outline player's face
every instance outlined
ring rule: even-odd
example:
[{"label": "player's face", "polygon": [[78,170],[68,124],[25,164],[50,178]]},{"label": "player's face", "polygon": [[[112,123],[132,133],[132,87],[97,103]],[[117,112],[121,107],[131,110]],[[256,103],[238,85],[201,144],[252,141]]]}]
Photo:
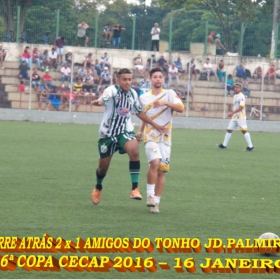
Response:
[{"label": "player's face", "polygon": [[155,72],[150,79],[152,86],[156,88],[161,88],[164,81],[164,77],[162,73],[160,72]]},{"label": "player's face", "polygon": [[236,94],[240,93],[241,91],[241,87],[237,85],[238,86],[234,86],[234,90]]},{"label": "player's face", "polygon": [[132,74],[123,74],[121,75],[117,78],[117,82],[124,92],[126,92],[130,90],[132,83]]}]

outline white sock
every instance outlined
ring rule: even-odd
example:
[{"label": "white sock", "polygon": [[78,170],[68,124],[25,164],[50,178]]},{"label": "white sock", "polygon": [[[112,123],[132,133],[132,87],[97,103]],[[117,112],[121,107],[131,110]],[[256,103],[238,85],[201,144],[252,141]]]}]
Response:
[{"label": "white sock", "polygon": [[161,203],[160,202],[161,197],[157,196],[154,196],[154,202],[157,204]]},{"label": "white sock", "polygon": [[148,196],[154,197],[155,189],[155,184],[147,184],[147,197],[150,197]]},{"label": "white sock", "polygon": [[227,132],[224,139],[223,146],[227,147],[229,141],[232,135],[232,133]]},{"label": "white sock", "polygon": [[249,148],[252,148],[253,147],[253,143],[252,145],[250,134],[248,132],[244,134],[245,139]]}]

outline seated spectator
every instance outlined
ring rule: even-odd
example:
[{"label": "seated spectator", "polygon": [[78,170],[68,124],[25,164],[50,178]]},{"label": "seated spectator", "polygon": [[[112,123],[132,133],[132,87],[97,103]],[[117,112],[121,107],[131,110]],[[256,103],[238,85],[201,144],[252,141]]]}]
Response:
[{"label": "seated spectator", "polygon": [[50,61],[50,66],[54,68],[55,69],[57,69],[57,56],[58,56],[56,51],[54,47],[53,47],[51,51],[48,52],[48,57]]},{"label": "seated spectator", "polygon": [[106,84],[107,84],[107,85],[111,83],[111,74],[108,70],[108,67],[104,67],[104,71],[101,74],[99,82],[99,85]]},{"label": "seated spectator", "polygon": [[246,73],[246,71],[243,61],[240,61],[240,64],[235,67],[233,74],[233,76],[235,75],[237,77],[245,79],[247,78]]},{"label": "seated spectator", "polygon": [[139,82],[139,85],[140,89],[144,92],[146,92],[150,90],[151,90],[151,84],[149,79],[149,75],[146,73],[143,78],[143,80],[142,78]]},{"label": "seated spectator", "polygon": [[41,52],[40,59],[42,67],[41,69],[42,71],[49,70],[49,68],[51,65],[51,60],[49,58],[48,51],[46,48],[42,54]]},{"label": "seated spectator", "polygon": [[107,43],[110,43],[112,38],[112,28],[108,23],[108,25],[104,27],[103,31],[104,37]]},{"label": "seated spectator", "polygon": [[176,66],[175,67],[175,63],[171,63],[173,64],[169,67],[168,72],[168,86],[169,88],[172,84],[172,79],[176,79],[177,86],[178,84],[179,86],[179,81],[178,70]]},{"label": "seated spectator", "polygon": [[33,71],[31,78],[32,80],[32,85],[34,88],[36,92],[37,95],[39,92],[40,80],[41,78],[39,74],[38,75],[38,71],[37,68],[34,68]]},{"label": "seated spectator", "polygon": [[20,80],[24,79],[29,80],[28,71],[29,67],[28,67],[26,62],[27,61],[23,60],[20,65],[19,68],[20,71],[18,77]]},{"label": "seated spectator", "polygon": [[88,80],[86,80],[84,84],[82,86],[81,95],[88,96],[90,94],[91,96],[94,90],[94,85],[90,82],[89,78]]},{"label": "seated spectator", "polygon": [[45,74],[42,76],[43,84],[45,88],[49,93],[50,91],[53,87],[55,87],[53,83],[52,82],[52,78],[49,74],[49,70],[45,70]]},{"label": "seated spectator", "polygon": [[3,64],[3,60],[4,62],[7,52],[5,50],[4,48],[3,50],[3,44],[0,43],[0,65],[1,69],[4,69]]},{"label": "seated spectator", "polygon": [[182,94],[182,100],[186,100],[188,95],[191,97],[193,103],[194,97],[194,84],[190,81],[188,81],[184,86],[184,90]]},{"label": "seated spectator", "polygon": [[87,73],[87,69],[83,66],[82,68],[78,69],[77,74],[77,79],[81,78],[83,80],[85,77]]},{"label": "seated spectator", "polygon": [[52,104],[55,109],[55,110],[59,111],[60,105],[60,100],[57,88],[56,86],[53,86],[49,92],[49,102],[46,108],[46,110],[49,110]]},{"label": "seated spectator", "polygon": [[104,56],[101,57],[100,66],[103,71],[104,69],[104,67],[108,67],[109,70],[111,66],[108,55],[105,51]]},{"label": "seated spectator", "polygon": [[[147,64],[145,68],[145,70],[149,73],[150,70],[156,67],[157,63],[157,62],[153,56],[151,61],[151,59],[150,57],[147,61]],[[151,63],[152,62],[152,65]]]},{"label": "seated spectator", "polygon": [[19,86],[18,84],[18,89],[20,93],[24,93],[25,91],[25,85],[23,81],[21,79]]},{"label": "seated spectator", "polygon": [[68,51],[65,55],[65,60],[68,64],[70,67],[72,64],[72,52],[73,51],[69,50]]},{"label": "seated spectator", "polygon": [[96,59],[94,65],[94,67],[99,77],[101,75],[102,71],[102,69],[99,63],[99,61],[100,60]]},{"label": "seated spectator", "polygon": [[47,103],[48,105],[49,101],[49,95],[45,88],[43,87],[45,86],[40,86],[40,89],[38,93],[38,110],[41,110],[42,108],[42,103]]},{"label": "seated spectator", "polygon": [[230,92],[231,90],[234,91],[234,83],[235,83],[232,75],[230,74],[228,74],[227,79],[227,93],[228,91],[227,95],[230,96],[231,96]]},{"label": "seated spectator", "polygon": [[136,56],[138,57],[135,57],[133,61],[134,63],[134,69],[137,70],[138,73],[143,76],[145,71],[142,58],[140,53]]},{"label": "seated spectator", "polygon": [[178,85],[175,85],[173,89],[175,92],[180,98],[181,100],[182,92]]},{"label": "seated spectator", "polygon": [[194,74],[195,78],[194,80],[196,80],[196,74],[197,76],[196,69],[196,65],[194,61],[194,58],[192,58],[190,62],[187,63],[187,69],[186,73],[189,74],[189,68],[190,70],[190,78],[192,81],[193,77],[192,77]]},{"label": "seated spectator", "polygon": [[29,46],[26,46],[22,54],[21,53],[20,62],[21,64],[24,60],[25,61],[28,68],[29,70],[31,66],[31,56],[32,58]]},{"label": "seated spectator", "polygon": [[69,67],[67,62],[65,62],[61,68],[60,71],[61,75],[61,79],[62,85],[60,86],[64,87],[65,85],[63,84],[67,81],[68,81],[68,85],[70,88],[71,76],[71,69]]},{"label": "seated spectator", "polygon": [[216,80],[219,81],[217,75],[215,71],[213,71],[213,67],[211,63],[210,64],[210,59],[208,58],[207,57],[206,61],[203,66],[203,72],[207,74],[207,78],[208,82],[210,80],[210,76],[215,76]]},{"label": "seated spectator", "polygon": [[243,83],[243,93],[245,96],[246,97],[250,97],[251,90],[249,88],[249,80],[246,78]]},{"label": "seated spectator", "polygon": [[181,59],[179,56],[176,61],[174,63],[178,70],[179,76],[181,77],[187,74],[188,73],[184,70],[183,70],[182,66]]},{"label": "seated spectator", "polygon": [[74,92],[73,91],[70,95],[70,89],[69,87],[65,87],[63,91],[61,93],[61,102],[62,104],[60,109],[61,111],[65,110],[66,107],[69,106],[70,102],[70,99],[73,105],[75,105],[75,111],[79,112],[78,111],[79,105],[79,101],[76,93]]},{"label": "seated spectator", "polygon": [[91,67],[93,63],[93,58],[92,53],[88,53],[88,55],[84,57],[84,59],[83,64],[85,68],[91,68]]},{"label": "seated spectator", "polygon": [[83,85],[82,78],[78,78],[77,81],[73,86],[73,91],[77,94],[78,98],[81,94],[82,96],[82,91]]},{"label": "seated spectator", "polygon": [[223,60],[220,60],[220,61],[217,67],[217,74],[219,81],[223,81],[224,78],[226,74],[225,70],[225,66]]},{"label": "seated spectator", "polygon": [[158,65],[158,67],[159,67],[164,71],[162,72],[168,73],[169,66],[168,65],[168,64],[163,55],[161,55],[159,60],[157,61]]},{"label": "seated spectator", "polygon": [[273,63],[269,68],[265,76],[265,79],[268,79],[268,83],[269,85],[271,81],[272,79],[272,81],[275,86],[276,82],[276,71],[275,66]]},{"label": "seated spectator", "polygon": [[262,79],[262,68],[263,67],[259,66],[254,70],[253,76],[254,80],[254,83],[257,83],[257,79]]},{"label": "seated spectator", "polygon": [[40,53],[37,48],[34,48],[32,52],[32,63],[36,63],[37,67],[37,69],[40,69],[41,63],[40,57]]}]

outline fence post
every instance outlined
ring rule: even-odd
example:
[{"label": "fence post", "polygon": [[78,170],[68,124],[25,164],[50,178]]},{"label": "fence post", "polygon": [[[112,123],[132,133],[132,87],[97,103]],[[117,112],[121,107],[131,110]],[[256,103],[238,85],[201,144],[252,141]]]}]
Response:
[{"label": "fence post", "polygon": [[207,54],[207,39],[209,31],[208,30],[208,20],[206,20],[205,27],[205,34],[204,49],[204,54]]},{"label": "fence post", "polygon": [[277,23],[275,33],[275,47],[274,58],[277,58],[278,56],[278,45],[279,31],[279,23]]},{"label": "fence post", "polygon": [[244,29],[244,23],[241,23],[241,29],[240,38],[239,53],[241,57],[243,54],[243,43],[244,31],[245,27]]},{"label": "fence post", "polygon": [[134,50],[135,48],[135,38],[136,24],[136,16],[133,16],[132,18],[133,22],[132,35],[132,44],[131,49]]},{"label": "fence post", "polygon": [[173,16],[171,16],[169,24],[169,52],[173,51],[172,50],[172,36],[173,22]]},{"label": "fence post", "polygon": [[60,10],[56,10],[56,38],[60,37],[59,36],[59,31],[60,17]]},{"label": "fence post", "polygon": [[98,27],[99,15],[98,11],[96,12],[95,25],[95,34],[94,43],[94,47],[97,48],[98,31]]},{"label": "fence post", "polygon": [[20,28],[20,19],[21,7],[19,6],[17,6],[17,25],[16,29],[17,27],[16,32],[16,40],[17,44],[19,42]]}]

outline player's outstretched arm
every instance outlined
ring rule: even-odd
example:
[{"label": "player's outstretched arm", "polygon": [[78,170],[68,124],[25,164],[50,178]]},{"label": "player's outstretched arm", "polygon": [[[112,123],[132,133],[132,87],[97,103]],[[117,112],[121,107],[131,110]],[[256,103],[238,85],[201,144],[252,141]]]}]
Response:
[{"label": "player's outstretched arm", "polygon": [[92,101],[92,105],[99,106],[105,105],[104,104],[104,103],[103,99],[99,97],[97,100]]}]

